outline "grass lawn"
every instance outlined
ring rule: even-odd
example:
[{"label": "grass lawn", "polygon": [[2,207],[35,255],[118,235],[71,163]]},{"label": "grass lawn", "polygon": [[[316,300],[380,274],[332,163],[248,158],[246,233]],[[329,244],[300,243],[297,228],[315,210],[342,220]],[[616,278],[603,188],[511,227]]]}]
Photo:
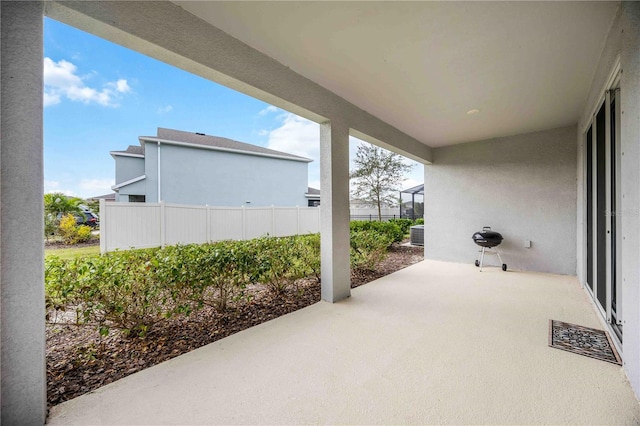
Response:
[{"label": "grass lawn", "polygon": [[54,256],[59,257],[63,259],[70,259],[82,256],[82,257],[89,256],[96,256],[100,254],[100,248],[99,244],[94,246],[88,246],[76,248],[76,247],[65,248],[49,249],[45,249],[45,257]]}]

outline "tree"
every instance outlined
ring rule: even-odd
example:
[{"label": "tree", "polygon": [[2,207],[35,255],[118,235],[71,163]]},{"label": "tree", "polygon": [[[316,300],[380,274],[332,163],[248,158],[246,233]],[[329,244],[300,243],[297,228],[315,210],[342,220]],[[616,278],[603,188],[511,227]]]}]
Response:
[{"label": "tree", "polygon": [[412,169],[412,165],[404,164],[403,157],[398,154],[388,151],[370,144],[362,144],[358,147],[354,161],[355,169],[350,172],[350,178],[354,180],[352,192],[355,198],[377,206],[379,222],[381,219],[381,203],[393,203],[397,201],[397,193],[399,186],[405,179],[404,174]]},{"label": "tree", "polygon": [[58,216],[58,214],[78,213],[82,213],[82,209],[78,206],[84,201],[82,199],[75,197],[70,197],[60,193],[49,193],[44,195],[44,206],[46,214],[51,214],[54,216]]},{"label": "tree", "polygon": [[49,193],[44,195],[44,206],[45,214],[44,218],[45,224],[45,237],[47,238],[57,230],[61,218],[67,214],[76,214],[85,215],[79,205],[84,201],[82,199],[75,197],[69,197],[61,193]]}]

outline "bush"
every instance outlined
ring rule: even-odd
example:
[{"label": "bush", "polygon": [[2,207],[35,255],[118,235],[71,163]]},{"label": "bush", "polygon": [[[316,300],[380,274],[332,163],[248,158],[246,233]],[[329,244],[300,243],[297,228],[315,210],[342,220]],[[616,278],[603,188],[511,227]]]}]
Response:
[{"label": "bush", "polygon": [[67,214],[60,219],[59,228],[59,232],[65,244],[75,244],[88,241],[91,237],[91,227],[84,225],[77,226],[75,217],[71,214]]},{"label": "bush", "polygon": [[268,237],[263,237],[258,239],[252,240],[256,257],[256,275],[259,281],[267,286],[273,294],[278,295],[283,293],[298,279],[305,277],[308,273],[308,269],[301,254],[304,249],[303,240],[299,237],[284,237],[280,238]]},{"label": "bush", "polygon": [[351,266],[355,269],[373,270],[378,263],[385,259],[388,247],[393,241],[389,235],[379,233],[373,230],[366,230],[362,231],[352,231],[350,235],[350,244],[351,248],[350,253]]},{"label": "bush", "polygon": [[110,325],[120,328],[127,334],[134,333],[141,336],[160,318],[165,307],[163,289],[150,279],[148,255],[144,251],[137,250],[126,253],[117,253],[100,257],[89,257],[64,260],[54,257],[47,259],[45,265],[46,308],[75,307],[77,324],[93,325],[98,327],[101,334],[107,334]]},{"label": "bush", "polygon": [[54,216],[50,214],[45,214],[44,219],[44,231],[45,237],[48,241],[51,236],[55,234],[58,228],[58,222]]},{"label": "bush", "polygon": [[401,219],[392,219],[389,221],[399,226],[403,233],[403,235],[406,235],[410,233],[410,227],[414,225],[414,221],[411,219],[403,218],[399,218]]},{"label": "bush", "polygon": [[362,221],[350,221],[350,228],[351,232],[366,231],[372,230],[378,232],[376,233],[386,235],[391,241],[389,245],[394,242],[401,242],[404,237],[404,233],[401,227],[397,224],[393,222]]},{"label": "bush", "polygon": [[418,218],[420,219],[416,219],[415,224],[416,225],[424,225],[424,218]]},{"label": "bush", "polygon": [[[260,281],[276,296],[290,289],[297,279],[311,275],[320,280],[320,234],[303,236],[277,238],[267,237],[246,241],[225,241],[199,245],[193,244],[138,250],[118,251],[95,257],[81,257],[65,260],[52,256],[45,259],[45,287],[47,312],[75,309],[77,325],[96,326],[102,335],[108,334],[111,327],[119,329],[126,335],[143,337],[165,320],[177,316],[187,316],[205,306],[211,306],[219,311],[226,310],[230,302],[242,298],[247,284]],[[351,263],[354,268],[372,269],[385,257],[387,248],[393,241],[389,234],[370,229],[351,232]],[[396,225],[384,229],[399,229]]]},{"label": "bush", "polygon": [[322,280],[320,279],[321,269],[321,240],[319,232],[318,234],[311,234],[298,237],[301,241],[301,246],[299,255],[303,264],[307,269],[307,275],[313,275],[318,283]]}]

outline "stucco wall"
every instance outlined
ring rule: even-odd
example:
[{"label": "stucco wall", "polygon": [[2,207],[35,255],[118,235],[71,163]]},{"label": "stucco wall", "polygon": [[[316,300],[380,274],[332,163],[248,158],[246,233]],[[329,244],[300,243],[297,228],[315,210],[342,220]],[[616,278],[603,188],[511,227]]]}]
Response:
[{"label": "stucco wall", "polygon": [[145,169],[144,158],[139,158],[114,155],[115,163],[115,180],[116,185],[140,176],[145,173]]},{"label": "stucco wall", "polygon": [[614,65],[619,58],[622,72],[620,81],[621,117],[621,180],[620,185],[621,199],[621,229],[617,231],[622,239],[621,244],[622,293],[621,298],[623,326],[623,354],[625,370],[637,395],[640,395],[640,285],[640,180],[640,4],[633,2],[622,2],[619,12],[607,38],[591,88],[577,131],[577,139],[579,148],[578,163],[578,260],[578,274],[580,281],[584,284],[586,264],[584,242],[585,230],[584,193],[584,143],[583,132],[588,124],[590,117],[604,93],[605,85]]},{"label": "stucco wall", "polygon": [[[433,149],[434,164],[425,166],[425,257],[431,259],[472,263],[478,251],[471,238],[474,232],[488,226],[501,233],[505,239],[499,248],[510,269],[550,272],[564,274],[576,274],[576,163],[575,126],[485,141]],[[531,248],[524,248],[524,240],[531,240]],[[496,264],[498,259],[488,258]]]},{"label": "stucco wall", "polygon": [[119,197],[117,201],[129,201],[128,195],[145,195],[147,191],[146,179],[141,180],[125,186],[119,189],[118,195]]},{"label": "stucco wall", "polygon": [[[307,191],[308,173],[308,163],[304,162],[202,149],[166,144],[160,144],[161,196],[163,201],[172,203],[220,206],[306,206],[307,201],[304,195]],[[157,144],[146,143],[147,202],[154,202],[153,196],[157,193]]]}]

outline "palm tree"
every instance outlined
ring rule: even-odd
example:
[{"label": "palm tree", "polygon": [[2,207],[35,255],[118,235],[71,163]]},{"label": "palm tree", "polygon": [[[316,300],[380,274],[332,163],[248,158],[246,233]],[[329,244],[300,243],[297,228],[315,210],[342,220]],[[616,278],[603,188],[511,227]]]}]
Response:
[{"label": "palm tree", "polygon": [[74,214],[85,215],[79,205],[84,201],[82,199],[75,197],[70,197],[60,193],[49,193],[44,195],[44,206],[45,214],[44,218],[45,224],[45,236],[48,240],[49,236],[54,233],[58,226],[60,219],[67,214]]}]

